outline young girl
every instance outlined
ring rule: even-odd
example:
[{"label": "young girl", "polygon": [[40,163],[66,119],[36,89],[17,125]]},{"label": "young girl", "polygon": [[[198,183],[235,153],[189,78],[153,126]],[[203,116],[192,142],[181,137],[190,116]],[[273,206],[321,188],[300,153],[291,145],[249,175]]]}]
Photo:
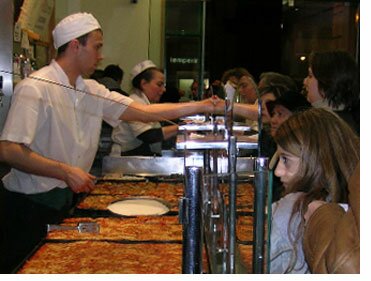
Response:
[{"label": "young girl", "polygon": [[278,146],[279,162],[274,174],[279,177],[285,189],[285,197],[272,205],[271,258],[271,273],[310,273],[303,254],[302,240],[304,229],[304,215],[310,202],[317,200],[339,203],[347,203],[347,183],[359,161],[359,139],[351,128],[335,114],[324,109],[313,108],[293,115],[279,127],[274,138]]}]

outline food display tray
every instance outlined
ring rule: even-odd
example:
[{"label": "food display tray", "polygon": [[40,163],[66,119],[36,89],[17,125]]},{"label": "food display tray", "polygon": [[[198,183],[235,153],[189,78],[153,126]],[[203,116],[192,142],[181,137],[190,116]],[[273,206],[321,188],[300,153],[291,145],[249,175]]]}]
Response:
[{"label": "food display tray", "polygon": [[177,274],[181,273],[182,259],[182,244],[178,242],[163,243],[163,241],[146,243],[130,241],[106,241],[84,240],[80,241],[72,240],[45,240],[39,246],[16,270],[15,273],[26,274],[64,274],[68,273],[99,274],[103,273],[108,274]]},{"label": "food display tray", "polygon": [[[225,139],[223,135],[217,134],[219,135],[209,134],[205,135],[193,134],[188,135],[180,134],[177,135],[176,146],[177,149],[186,150],[186,149],[191,150],[220,149],[224,149],[224,150],[228,149],[228,140]],[[238,135],[236,145],[238,149],[248,149],[252,150],[258,148],[258,143],[256,138],[250,136]]]},{"label": "food display tray", "polygon": [[[62,232],[49,233],[46,237],[13,273],[152,273],[181,273],[182,259],[182,226],[178,221],[178,199],[183,195],[183,184],[151,181],[135,181],[131,182],[111,181],[99,181],[95,191],[81,199],[76,207],[72,217],[63,220],[62,225],[76,226],[80,222],[97,222],[100,227],[100,234],[80,233],[76,230],[66,230]],[[158,216],[124,217],[116,215],[107,210],[105,206],[111,202],[132,196],[147,196],[157,196],[170,203],[173,208],[166,215]],[[244,263],[249,261],[252,237],[252,219],[244,217],[253,215],[253,185],[249,182],[242,182],[237,185],[237,199],[239,222],[237,226],[238,239],[246,245],[243,255]],[[218,186],[225,195],[230,185],[222,183]],[[207,257],[202,261],[208,263]],[[251,262],[246,267],[251,267]],[[224,200],[228,201],[228,195]],[[207,264],[203,268],[208,269]]]},{"label": "food display tray", "polygon": [[[203,153],[197,153],[188,151],[183,157],[173,157],[135,156],[104,156],[102,164],[102,174],[105,175],[113,174],[120,175],[134,175],[143,177],[154,180],[155,178],[164,179],[178,178],[182,175],[184,175],[184,170],[186,166],[191,166],[204,167],[204,157]],[[241,173],[254,172],[255,158],[253,157],[238,157],[236,164],[236,172]],[[221,156],[217,158],[218,174],[225,174],[228,169],[228,157]],[[187,142],[189,143],[178,144],[190,150],[193,147],[200,147],[197,143]],[[219,143],[223,148],[227,143],[223,141]],[[251,147],[257,147],[257,143],[251,143]],[[213,165],[214,160],[210,158],[210,165]]]},{"label": "food display tray", "polygon": [[[179,131],[207,131],[211,132],[216,131],[224,131],[225,129],[225,125],[223,124],[216,124],[216,125],[209,123],[204,123],[202,124],[190,124],[180,125],[179,127]],[[233,131],[236,132],[248,132],[253,131],[250,126],[234,125],[233,127]]]}]

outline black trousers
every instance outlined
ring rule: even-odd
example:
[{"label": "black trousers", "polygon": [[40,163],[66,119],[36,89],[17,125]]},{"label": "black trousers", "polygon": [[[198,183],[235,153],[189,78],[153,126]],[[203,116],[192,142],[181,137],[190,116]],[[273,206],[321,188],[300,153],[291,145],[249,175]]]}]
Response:
[{"label": "black trousers", "polygon": [[59,210],[47,206],[36,202],[28,196],[24,194],[9,191],[3,187],[1,182],[0,187],[0,224],[1,230],[0,253],[0,273],[13,273],[41,242],[46,237],[48,223],[59,223],[70,211],[71,206],[66,206]]}]

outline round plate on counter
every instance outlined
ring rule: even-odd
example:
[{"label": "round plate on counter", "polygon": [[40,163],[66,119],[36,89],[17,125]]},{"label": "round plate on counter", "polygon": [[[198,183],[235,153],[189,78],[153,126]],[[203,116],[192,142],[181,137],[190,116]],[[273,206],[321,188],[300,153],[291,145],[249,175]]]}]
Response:
[{"label": "round plate on counter", "polygon": [[110,211],[115,214],[125,216],[158,216],[166,214],[170,211],[170,205],[166,202],[162,200],[156,198],[142,197],[134,197],[132,198],[128,198],[111,203],[107,208]]}]

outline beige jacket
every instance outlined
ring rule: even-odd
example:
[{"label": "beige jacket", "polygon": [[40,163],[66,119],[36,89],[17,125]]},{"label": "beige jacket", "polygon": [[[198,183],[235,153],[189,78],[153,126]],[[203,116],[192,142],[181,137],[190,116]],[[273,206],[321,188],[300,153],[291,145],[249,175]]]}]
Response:
[{"label": "beige jacket", "polygon": [[360,273],[360,178],[360,169],[358,165],[350,179],[348,187],[349,191],[349,208],[346,213],[338,204],[331,203],[323,205],[316,210],[310,218],[307,223],[304,235],[304,250],[306,258],[312,273]]}]

